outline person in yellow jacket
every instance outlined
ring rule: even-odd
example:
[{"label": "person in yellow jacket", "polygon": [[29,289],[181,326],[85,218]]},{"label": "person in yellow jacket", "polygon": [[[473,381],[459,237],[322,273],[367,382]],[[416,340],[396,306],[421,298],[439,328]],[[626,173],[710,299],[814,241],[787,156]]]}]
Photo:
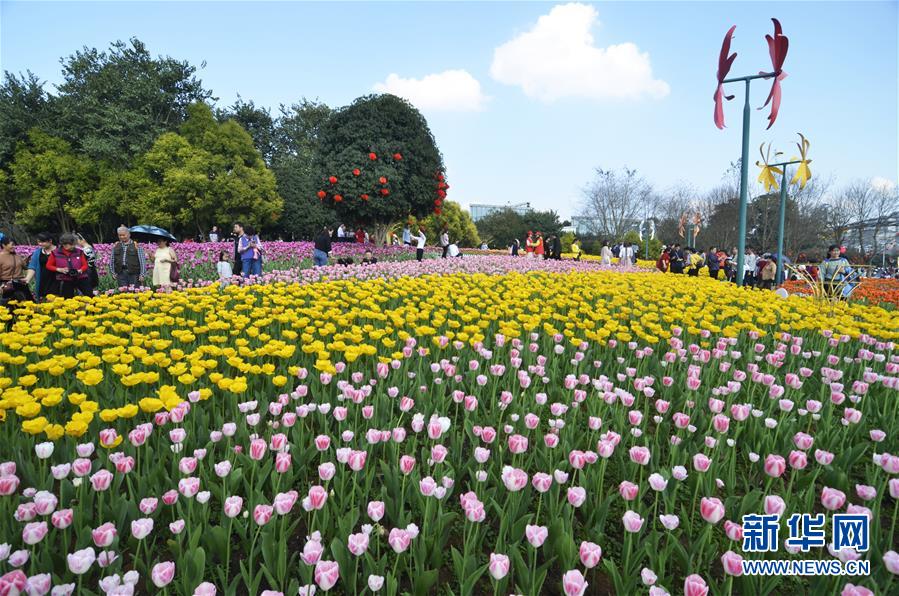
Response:
[{"label": "person in yellow jacket", "polygon": [[686,248],[686,254],[686,271],[689,276],[698,276],[699,271],[703,266],[703,259],[702,255],[690,248]]}]

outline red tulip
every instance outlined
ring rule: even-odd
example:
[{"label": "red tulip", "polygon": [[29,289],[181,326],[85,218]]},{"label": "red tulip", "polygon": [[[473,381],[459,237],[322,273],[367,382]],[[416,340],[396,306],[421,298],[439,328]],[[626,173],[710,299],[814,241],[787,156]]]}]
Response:
[{"label": "red tulip", "polygon": [[330,176],[329,178],[329,182],[332,184],[336,184],[338,180],[337,177],[333,176]]},{"label": "red tulip", "polygon": [[359,168],[355,168],[352,172],[354,176],[358,176],[361,174],[361,170]]}]

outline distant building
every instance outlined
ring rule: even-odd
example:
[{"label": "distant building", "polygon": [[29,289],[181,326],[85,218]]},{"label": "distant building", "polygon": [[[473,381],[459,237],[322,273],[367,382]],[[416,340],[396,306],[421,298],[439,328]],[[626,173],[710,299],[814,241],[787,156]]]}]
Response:
[{"label": "distant building", "polygon": [[506,209],[510,209],[521,215],[523,215],[531,210],[530,203],[521,203],[516,205],[508,204],[504,205],[470,204],[470,213],[473,222],[476,222],[492,213]]}]

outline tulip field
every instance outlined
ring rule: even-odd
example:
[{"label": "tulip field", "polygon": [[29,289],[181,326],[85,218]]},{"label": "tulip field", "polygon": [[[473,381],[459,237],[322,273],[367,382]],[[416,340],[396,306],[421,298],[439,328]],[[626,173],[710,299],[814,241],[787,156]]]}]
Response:
[{"label": "tulip field", "polygon": [[[899,317],[892,307],[842,302],[822,310],[811,298],[738,288],[725,282],[582,263],[479,256],[421,262],[398,261],[367,267],[327,267],[312,273],[273,273],[264,284],[192,287],[167,293],[121,293],[19,306],[10,331],[0,334],[0,594],[566,594],[725,595],[899,593],[899,432]],[[793,513],[825,513],[844,513],[861,514],[869,519],[870,545],[866,552],[826,545],[805,552],[783,543]],[[868,576],[750,576],[742,573],[741,560],[760,559],[870,560]],[[744,553],[742,517],[750,513],[779,515],[778,552]]]}]

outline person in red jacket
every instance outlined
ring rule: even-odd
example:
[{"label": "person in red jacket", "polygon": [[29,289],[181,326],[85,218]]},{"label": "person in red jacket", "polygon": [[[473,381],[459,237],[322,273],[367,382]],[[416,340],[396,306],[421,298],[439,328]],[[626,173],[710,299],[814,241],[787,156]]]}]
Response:
[{"label": "person in red jacket", "polygon": [[536,236],[536,240],[534,244],[534,253],[537,258],[543,258],[545,253],[544,241],[541,233],[537,231]]},{"label": "person in red jacket", "polygon": [[76,238],[74,234],[69,233],[61,235],[60,244],[49,256],[46,267],[50,271],[55,272],[56,278],[60,285],[60,294],[65,298],[71,298],[76,295],[76,291],[85,296],[92,296],[93,294],[88,272],[89,265],[86,256],[82,250],[76,246]]}]

